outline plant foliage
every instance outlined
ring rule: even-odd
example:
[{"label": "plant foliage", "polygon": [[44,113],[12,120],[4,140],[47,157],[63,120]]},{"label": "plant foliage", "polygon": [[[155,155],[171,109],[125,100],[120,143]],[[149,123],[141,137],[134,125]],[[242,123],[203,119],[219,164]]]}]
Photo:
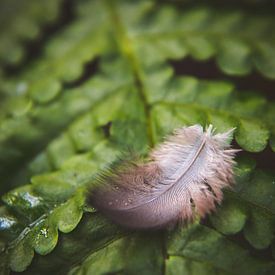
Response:
[{"label": "plant foliage", "polygon": [[[270,10],[260,3],[233,4],[225,7],[213,2],[202,4],[198,1],[140,1],[112,0],[50,1],[1,1],[0,92],[0,190],[2,196],[0,211],[0,271],[6,275],[12,271],[27,274],[245,274],[275,274],[275,174],[269,168],[273,166],[275,146],[275,104],[263,91],[239,88],[235,81],[253,73],[272,83],[275,79],[275,22]],[[174,128],[195,123],[206,125],[212,124],[221,132],[236,126],[234,144],[243,150],[238,159],[235,171],[237,184],[233,190],[225,190],[225,199],[217,211],[206,219],[184,227],[155,232],[133,232],[117,227],[86,204],[87,189],[91,188],[95,175],[117,158],[122,151],[131,149],[143,155]],[[199,64],[214,60],[222,77],[210,79],[175,72],[173,61],[184,63],[187,57]],[[72,18],[48,35],[37,54],[28,62],[28,46],[40,40],[47,25],[58,21],[66,4],[73,10]]]}]

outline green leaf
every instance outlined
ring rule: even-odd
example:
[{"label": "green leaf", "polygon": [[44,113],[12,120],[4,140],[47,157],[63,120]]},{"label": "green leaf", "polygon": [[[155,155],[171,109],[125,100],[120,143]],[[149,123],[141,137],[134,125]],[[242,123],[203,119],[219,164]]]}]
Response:
[{"label": "green leaf", "polygon": [[237,142],[245,149],[248,151],[254,152],[258,152],[263,150],[266,146],[269,135],[268,131],[259,123],[255,123],[243,120],[241,120],[240,123],[236,137]]},{"label": "green leaf", "polygon": [[[107,246],[123,236],[124,232],[112,224],[111,224],[96,213],[86,213],[77,228],[71,233],[62,235],[60,241],[55,249],[48,256],[38,256],[35,258],[33,263],[25,273],[30,274],[36,273],[39,269],[43,274],[56,273],[62,273],[66,274],[71,268],[83,260],[87,255],[92,254]],[[62,254],[62,258],[58,256]]]},{"label": "green leaf", "polygon": [[[138,40],[138,47],[137,52],[140,57],[144,56],[143,62],[153,63],[154,62],[160,62],[167,58],[181,58],[188,54],[194,58],[200,60],[204,60],[216,55],[219,67],[226,73],[234,75],[244,75],[250,72],[255,67],[265,76],[274,79],[274,58],[272,50],[272,45],[274,45],[274,35],[267,36],[272,27],[272,18],[254,14],[243,10],[234,9],[230,10],[211,8],[208,6],[197,6],[189,8],[185,7],[184,12],[180,9],[176,10],[171,7],[162,7],[158,13],[151,15],[151,19],[147,24],[146,30],[138,26],[131,26],[128,34]],[[169,45],[181,44],[182,49],[177,56],[173,56],[175,47],[166,47],[166,51],[162,50],[162,44]]]},{"label": "green leaf", "polygon": [[15,271],[20,272],[24,271],[26,268],[31,262],[34,255],[34,253],[32,249],[28,243],[26,242],[21,242],[14,250],[13,248],[10,254],[10,268]]},{"label": "green leaf", "polygon": [[275,220],[266,213],[264,214],[259,211],[255,210],[251,213],[251,216],[249,220],[244,229],[244,235],[245,237],[251,245],[258,249],[263,249],[268,247],[271,243],[274,238],[274,224]]},{"label": "green leaf", "polygon": [[[159,253],[161,249],[160,234],[139,234],[136,236],[132,236],[116,241],[107,247],[95,253],[89,258],[79,267],[74,270],[71,274],[82,274],[85,272],[92,274],[104,274],[113,272],[117,272],[123,274],[140,274],[141,272],[144,274],[160,274],[162,269],[163,262],[160,253]],[[107,256],[111,260],[106,264],[104,264]]]},{"label": "green leaf", "polygon": [[180,231],[169,239],[168,246],[168,254],[185,257],[201,261],[205,261],[221,269],[231,273],[236,273],[236,269],[238,274],[247,274],[270,273],[273,268],[274,270],[274,262],[263,262],[260,260],[256,259],[251,255],[249,255],[249,251],[242,248],[215,231],[203,226],[195,224],[189,228],[180,230]]},{"label": "green leaf", "polygon": [[210,217],[210,219],[214,227],[219,231],[224,234],[234,234],[239,232],[244,226],[246,219],[246,215],[244,210],[242,210],[242,205],[237,205],[239,204],[233,201],[228,201],[230,202],[225,201],[222,207],[218,210],[216,214]]},{"label": "green leaf", "polygon": [[15,64],[20,62],[24,57],[25,50],[22,41],[25,40],[32,40],[38,37],[41,31],[41,29],[44,25],[56,20],[62,1],[57,1],[51,0],[46,3],[40,0],[38,1],[33,0],[29,1],[25,0],[19,2],[15,0],[5,0],[1,2],[1,27],[0,62],[5,63]]},{"label": "green leaf", "polygon": [[198,261],[196,261],[188,259],[178,256],[170,256],[168,260],[166,260],[166,267],[165,274],[169,275],[178,274],[188,274],[192,275],[201,274],[208,275],[212,274],[221,275],[230,274],[221,269],[213,267],[211,264],[206,263]]},{"label": "green leaf", "polygon": [[[264,1],[223,4],[194,1],[177,2],[169,1],[92,0],[74,1],[5,1],[0,2],[1,26],[0,57],[0,191],[3,200],[0,209],[0,273],[21,272],[25,274],[207,274],[273,274],[275,267],[274,230],[275,220],[274,189],[275,177],[271,170],[275,145],[274,98],[263,86],[275,80],[275,41],[272,8]],[[234,128],[233,147],[241,147],[242,152],[238,154],[235,170],[236,183],[233,188],[224,190],[224,200],[214,213],[193,224],[151,232],[136,232],[120,228],[106,220],[86,202],[95,177],[126,151],[133,151],[143,156],[175,128],[198,123],[204,126],[212,124],[218,133]],[[203,67],[203,75],[212,77],[199,77],[200,72],[188,75],[182,74],[191,59]],[[258,73],[263,84],[259,91],[254,91],[254,74],[258,80]],[[217,73],[212,71],[212,60],[217,66]]]}]

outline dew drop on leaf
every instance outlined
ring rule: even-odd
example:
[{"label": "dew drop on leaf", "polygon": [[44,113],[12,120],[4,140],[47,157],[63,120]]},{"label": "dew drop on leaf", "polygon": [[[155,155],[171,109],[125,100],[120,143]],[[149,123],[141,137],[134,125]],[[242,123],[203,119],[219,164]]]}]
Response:
[{"label": "dew drop on leaf", "polygon": [[48,229],[46,228],[42,228],[40,231],[41,234],[46,238],[48,238]]}]

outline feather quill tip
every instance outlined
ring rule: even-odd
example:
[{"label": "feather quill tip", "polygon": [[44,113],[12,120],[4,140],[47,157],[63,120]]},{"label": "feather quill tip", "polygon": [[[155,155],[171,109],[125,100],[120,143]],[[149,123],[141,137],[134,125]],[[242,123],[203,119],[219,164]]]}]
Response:
[{"label": "feather quill tip", "polygon": [[233,169],[235,155],[239,150],[232,149],[229,143],[232,137],[234,128],[225,133],[215,134],[212,124],[204,131],[202,125],[195,125],[178,129],[154,150],[150,153],[148,162],[141,162],[121,161],[97,178],[98,183],[91,191],[90,200],[91,204],[106,216],[115,222],[123,226],[135,229],[161,228],[181,222],[191,222],[198,214],[201,218],[216,208],[216,204],[222,201],[222,189],[234,183]]}]

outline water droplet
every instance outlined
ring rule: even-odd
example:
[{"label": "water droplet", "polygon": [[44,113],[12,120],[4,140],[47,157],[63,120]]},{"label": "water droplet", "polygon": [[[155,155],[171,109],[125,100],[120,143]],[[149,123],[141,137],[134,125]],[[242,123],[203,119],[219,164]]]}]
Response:
[{"label": "water droplet", "polygon": [[17,222],[13,221],[15,220],[9,219],[9,217],[4,217],[3,219],[2,217],[0,221],[1,225],[1,229],[5,229],[9,228]]},{"label": "water droplet", "polygon": [[123,204],[126,206],[129,204],[126,202]]},{"label": "water droplet", "polygon": [[41,202],[39,198],[39,197],[34,196],[31,194],[27,192],[28,193],[24,193],[22,197],[26,200],[31,207],[33,207],[38,206]]},{"label": "water droplet", "polygon": [[117,186],[115,186],[115,189],[118,190],[120,188]]},{"label": "water droplet", "polygon": [[40,232],[46,239],[48,236],[48,229],[46,228],[44,228],[40,230]]}]

